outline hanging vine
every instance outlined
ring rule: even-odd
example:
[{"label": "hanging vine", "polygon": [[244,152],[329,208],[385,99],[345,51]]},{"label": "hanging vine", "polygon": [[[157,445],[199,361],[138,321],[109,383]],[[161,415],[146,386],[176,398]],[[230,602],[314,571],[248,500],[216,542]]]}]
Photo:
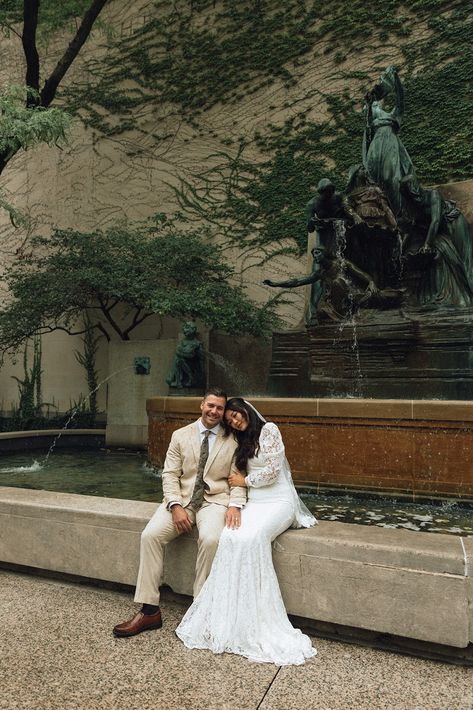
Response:
[{"label": "hanging vine", "polygon": [[[100,135],[119,136],[136,130],[158,145],[174,138],[177,127],[185,124],[192,132],[184,141],[219,141],[221,153],[213,152],[213,167],[186,175],[178,192],[180,207],[190,217],[197,214],[219,233],[228,233],[235,241],[265,245],[289,236],[302,246],[305,242],[303,210],[318,180],[328,174],[342,189],[349,165],[360,160],[360,146],[364,123],[362,108],[364,93],[388,64],[396,62],[407,93],[403,140],[412,157],[424,185],[471,178],[473,159],[473,42],[473,0],[333,0],[329,8],[316,0],[244,0],[238,4],[230,0],[157,0],[135,30],[108,40],[107,52],[87,64],[89,80],[67,87],[67,105]],[[265,126],[254,128],[250,121],[235,120],[220,130],[215,124],[215,110],[226,117],[273,96]],[[154,128],[149,128],[148,116],[154,116]]]}]

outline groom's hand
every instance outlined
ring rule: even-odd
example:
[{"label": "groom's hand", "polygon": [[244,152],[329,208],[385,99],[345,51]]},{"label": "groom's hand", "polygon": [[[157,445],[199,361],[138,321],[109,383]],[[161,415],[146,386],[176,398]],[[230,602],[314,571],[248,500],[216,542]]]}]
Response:
[{"label": "groom's hand", "polygon": [[241,519],[241,512],[240,508],[234,507],[228,507],[225,518],[225,523],[228,528],[236,529],[240,527]]},{"label": "groom's hand", "polygon": [[192,528],[192,523],[186,510],[180,505],[177,504],[172,506],[171,511],[173,523],[176,530],[179,534],[191,532]]},{"label": "groom's hand", "polygon": [[246,482],[246,478],[243,474],[236,470],[231,472],[228,478],[229,484],[232,487],[245,487],[247,486]]}]

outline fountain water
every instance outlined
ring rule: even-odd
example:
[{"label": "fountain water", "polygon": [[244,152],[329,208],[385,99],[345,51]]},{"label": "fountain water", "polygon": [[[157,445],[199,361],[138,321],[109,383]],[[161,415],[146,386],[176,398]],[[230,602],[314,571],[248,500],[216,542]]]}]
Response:
[{"label": "fountain water", "polygon": [[[60,439],[80,410],[82,404],[74,408],[70,416],[65,423],[61,430],[54,439],[42,463],[43,466],[47,464],[50,456],[56,447],[57,443]],[[89,392],[88,396],[83,399],[87,403],[91,397],[99,390],[102,385],[118,374],[130,369],[134,369],[135,365],[127,366],[116,371],[104,378],[93,390]]]},{"label": "fountain water", "polygon": [[[69,427],[82,407],[82,403],[73,409],[70,415],[61,429],[53,438],[53,440],[43,458],[39,461],[35,459],[31,464],[24,464],[19,466],[7,468],[1,467],[0,474],[13,473],[35,473],[43,470],[48,465],[49,459],[56,447],[58,442]],[[120,373],[133,367],[135,365],[122,368],[109,375],[105,378],[84,398],[83,402],[88,402],[91,397],[99,390],[101,386],[107,382],[113,377]]]},{"label": "fountain water", "polygon": [[230,381],[235,390],[236,393],[244,392],[248,394],[248,384],[247,386],[248,379],[242,371],[226,358],[220,354],[212,353],[205,349],[205,355],[208,360],[213,363],[216,367],[224,376],[227,381]]}]

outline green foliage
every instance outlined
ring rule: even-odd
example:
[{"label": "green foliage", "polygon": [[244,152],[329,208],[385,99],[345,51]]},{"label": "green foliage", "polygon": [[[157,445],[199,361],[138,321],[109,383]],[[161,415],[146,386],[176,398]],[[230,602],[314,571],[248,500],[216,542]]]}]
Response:
[{"label": "green foliage", "polygon": [[45,143],[49,145],[56,145],[66,141],[66,135],[71,123],[71,116],[59,108],[50,108],[46,109],[40,106],[25,107],[27,93],[30,97],[35,95],[34,90],[21,87],[10,87],[0,92],[0,153],[16,152],[19,147],[26,149],[40,143]]},{"label": "green foliage", "polygon": [[[406,5],[420,5],[411,0],[406,3],[395,0],[333,0],[329,9],[317,0],[286,0],[282,3],[271,0],[246,0],[236,3],[232,0],[223,0],[217,5],[213,0],[173,3],[157,0],[154,11],[131,36],[111,41],[107,56],[87,65],[93,80],[80,86],[69,87],[66,93],[72,110],[87,110],[86,122],[107,134],[114,134],[132,128],[134,124],[129,120],[137,110],[149,103],[173,107],[183,119],[198,127],[201,114],[217,104],[234,105],[263,88],[273,85],[288,88],[297,85],[300,66],[309,63],[309,52],[321,57],[326,53],[334,56],[335,63],[341,63],[369,38],[378,46],[388,38],[399,39],[411,34],[415,25],[415,15],[406,13]],[[119,123],[106,113],[122,117]]]},{"label": "green foliage", "polygon": [[[56,32],[61,29],[75,26],[74,20],[83,14],[90,4],[90,0],[61,0],[61,3],[56,0],[42,0],[39,7],[38,26],[38,32],[42,40],[46,41],[52,32]],[[18,33],[19,29],[16,25],[21,22],[23,15],[23,0],[2,0],[0,8],[0,26],[7,35],[15,28]]]},{"label": "green foliage", "polygon": [[211,224],[216,232],[240,249],[258,247],[262,261],[270,255],[285,253],[292,250],[280,245],[282,238],[292,237],[304,250],[306,243],[304,212],[305,203],[309,200],[317,169],[324,171],[320,161],[307,161],[305,157],[289,152],[277,151],[273,159],[257,164],[246,159],[243,146],[235,158],[223,151],[210,157],[219,159],[218,163],[212,168],[195,174],[192,180],[182,180],[180,186],[176,191],[176,198],[183,213]]},{"label": "green foliage", "polygon": [[[175,225],[162,216],[157,216],[153,221],[132,226],[116,225],[105,231],[85,233],[69,230],[57,230],[49,237],[37,237],[33,240],[34,254],[11,267],[6,276],[12,298],[0,313],[0,343],[3,348],[17,348],[30,334],[62,328],[70,331],[86,309],[94,325],[110,338],[113,333],[127,340],[131,331],[144,320],[154,314],[186,320],[198,318],[210,326],[234,333],[268,334],[277,321],[274,312],[274,300],[260,308],[246,296],[243,289],[231,283],[234,271],[223,259],[221,247],[210,244],[202,231],[184,233],[176,230]],[[126,307],[124,315],[119,311],[122,306]]]},{"label": "green foliage", "polygon": [[79,400],[70,403],[70,409],[65,414],[62,419],[64,428],[70,429],[77,428],[94,428],[96,425],[96,419],[98,412],[97,407],[91,409],[90,402],[90,396],[86,396],[80,395]]},{"label": "green foliage", "polygon": [[4,34],[8,35],[15,24],[21,21],[23,14],[23,2],[20,0],[2,0],[0,7],[0,26]]},{"label": "green foliage", "polygon": [[41,0],[38,22],[40,31],[45,35],[48,33],[56,32],[65,28],[76,28],[75,20],[83,15],[90,5],[92,0],[61,0],[61,3],[56,0]]},{"label": "green foliage", "polygon": [[413,156],[420,177],[427,183],[435,183],[472,178],[473,152],[473,94],[471,90],[473,79],[473,2],[469,1],[443,15],[431,19],[430,23],[433,34],[423,41],[406,47],[405,53],[408,63],[414,66],[422,64],[423,71],[409,74],[406,81],[406,119],[403,130],[403,140]]},{"label": "green foliage", "polygon": [[[352,2],[343,21],[340,12],[347,3],[334,3],[330,17],[324,24],[325,29],[343,26],[343,41],[350,50],[350,40],[362,42],[363,27],[372,29],[373,54],[379,64],[382,58],[381,26],[392,41],[399,32],[410,37],[398,46],[403,58],[400,65],[406,95],[405,118],[402,129],[403,141],[411,154],[421,181],[428,184],[468,178],[472,176],[473,128],[471,118],[473,107],[473,95],[470,89],[473,77],[473,4],[471,0],[461,3],[445,0],[405,2],[391,0],[377,3]],[[263,148],[273,153],[283,151],[289,160],[300,152],[317,157],[324,156],[326,171],[331,173],[339,187],[343,187],[348,166],[360,160],[360,147],[364,121],[362,112],[363,90],[377,79],[377,74],[359,72],[346,75],[346,85],[350,92],[325,96],[330,119],[322,123],[305,125],[296,121],[282,131],[272,128],[262,141]],[[428,26],[428,31],[420,34],[417,27],[423,20]],[[373,12],[371,21],[364,14]],[[317,179],[324,176],[317,170]]]},{"label": "green foliage", "polygon": [[[109,135],[134,127],[135,123],[129,121],[137,109],[147,104],[157,104],[175,107],[184,119],[194,124],[200,112],[220,102],[234,104],[250,93],[279,79],[290,86],[296,79],[286,65],[307,53],[317,38],[309,28],[310,20],[317,2],[311,2],[309,11],[305,10],[303,0],[287,0],[283,3],[224,0],[218,8],[213,0],[200,0],[196,2],[170,3],[165,0],[157,0],[153,16],[128,38],[121,38],[111,42],[107,56],[89,64],[88,68],[94,79],[85,85],[69,87],[66,94],[70,108],[82,114],[87,108],[87,123]],[[124,62],[127,67],[125,88],[123,68]],[[123,120],[117,124],[116,116]]]},{"label": "green foliage", "polygon": [[[384,59],[384,47],[396,42],[400,53],[400,68],[406,94],[405,117],[402,129],[402,138],[414,161],[420,179],[425,185],[471,178],[473,161],[473,95],[471,88],[473,77],[473,0],[461,3],[445,0],[363,2],[356,0],[350,4],[335,0],[324,17],[315,7],[311,15],[311,32],[326,43],[320,49],[332,64],[331,78],[346,88],[334,93],[331,85],[314,87],[313,97],[319,103],[323,102],[328,116],[319,121],[311,119],[306,106],[297,111],[296,101],[286,103],[293,111],[283,123],[268,125],[267,130],[242,138],[238,152],[221,153],[217,166],[184,180],[177,192],[181,208],[190,219],[195,214],[241,244],[266,245],[291,236],[303,251],[306,244],[304,208],[319,178],[330,176],[340,190],[344,187],[349,166],[361,161],[361,145],[365,119],[362,109],[364,93],[376,80],[389,61]],[[347,71],[341,66],[349,54],[351,62],[369,34],[374,66],[370,71]],[[267,160],[252,162],[246,156],[258,146]],[[426,26],[423,31],[418,30],[421,22]]]},{"label": "green foliage", "polygon": [[19,421],[15,409],[12,416],[0,416],[0,432],[15,431],[21,430],[26,431],[52,429],[63,429],[67,424],[67,429],[98,428],[103,427],[103,422],[97,422],[86,406],[84,412],[80,408],[71,420],[72,409],[63,414],[38,414],[26,419]]},{"label": "green foliage", "polygon": [[[3,35],[14,36],[21,41],[24,60],[25,86],[21,88],[15,87],[0,92],[0,173],[20,149],[26,149],[39,143],[57,145],[65,139],[71,116],[58,108],[49,108],[56,95],[58,87],[90,33],[106,0],[66,0],[60,3],[50,0],[27,2],[5,0],[0,7],[0,30]],[[75,37],[70,41],[55,67],[47,77],[42,76],[43,68],[38,49],[40,36],[49,38],[51,31],[64,28],[69,20]],[[87,7],[79,26],[72,20]],[[15,224],[13,209],[7,204],[7,210]]]},{"label": "green foliage", "polygon": [[86,314],[84,318],[84,323],[86,330],[82,339],[83,343],[83,352],[75,350],[75,357],[78,362],[85,370],[89,393],[87,397],[82,399],[78,406],[84,414],[86,412],[90,413],[91,421],[95,421],[98,412],[97,401],[97,391],[99,386],[98,379],[98,373],[96,367],[96,359],[100,337],[95,335],[90,317]]},{"label": "green foliage", "polygon": [[4,197],[0,191],[0,208],[5,210],[9,215],[11,223],[16,227],[20,226],[25,227],[29,226],[29,221],[27,217],[7,201]]},{"label": "green foliage", "polygon": [[23,355],[23,379],[13,376],[18,383],[19,397],[19,403],[13,414],[14,429],[21,430],[31,428],[31,422],[41,415],[41,408],[43,407],[41,385],[42,377],[41,360],[42,358],[41,339],[38,335],[33,338],[33,361],[30,369],[28,362],[28,343],[25,344]]},{"label": "green foliage", "polygon": [[58,414],[50,415],[50,407],[57,408],[54,404],[42,402],[42,353],[41,338],[38,334],[32,337],[32,362],[29,366],[29,342],[25,343],[23,353],[23,378],[12,376],[18,382],[18,391],[19,397],[18,406],[13,407],[12,415],[8,417],[0,417],[0,431],[8,431],[59,428],[66,426],[70,428],[93,428],[98,414],[96,392],[98,388],[97,373],[95,369],[95,357],[97,349],[97,339],[93,333],[93,329],[88,329],[83,337],[84,347],[83,353],[76,352],[77,361],[86,369],[87,379],[89,387],[89,396],[85,397],[81,395],[78,402],[71,403],[70,409],[62,415]]},{"label": "green foliage", "polygon": [[[219,138],[229,148],[219,154],[216,166],[186,177],[179,192],[180,206],[189,219],[202,219],[213,232],[243,247],[261,245],[263,258],[280,250],[275,246],[288,236],[303,250],[306,242],[304,207],[320,177],[330,176],[340,190],[344,187],[348,166],[360,160],[364,117],[362,111],[364,93],[395,55],[406,93],[406,113],[401,135],[424,185],[470,178],[473,161],[473,92],[473,0],[333,0],[329,7],[317,0],[245,0],[241,2],[205,0],[156,1],[149,4],[129,35],[114,34],[107,39],[107,52],[87,63],[87,79],[62,91],[69,109],[98,132],[111,137],[129,131],[143,131],[158,144],[171,137],[167,128],[160,128],[159,117],[175,117],[175,125],[190,124],[199,140],[216,136],[208,112],[218,106],[227,114],[254,101],[254,95],[274,87],[274,108],[287,109],[283,118],[255,133],[244,127],[238,140],[234,131]],[[63,3],[42,0],[40,20],[44,28],[56,29],[68,22],[88,4],[85,0],[69,0]],[[317,84],[305,87],[299,96],[294,88],[307,67],[319,78]],[[18,13],[21,0],[7,0],[2,12]],[[155,115],[157,127],[150,130],[146,119]],[[359,68],[355,68],[360,51],[364,53]]]}]

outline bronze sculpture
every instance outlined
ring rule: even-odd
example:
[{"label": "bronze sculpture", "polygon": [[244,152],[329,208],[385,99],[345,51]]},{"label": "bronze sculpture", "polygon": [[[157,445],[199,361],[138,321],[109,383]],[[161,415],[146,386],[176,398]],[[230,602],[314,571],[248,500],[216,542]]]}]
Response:
[{"label": "bronze sculpture", "polygon": [[[362,163],[351,167],[345,191],[338,193],[329,177],[319,181],[317,193],[307,205],[307,231],[317,233],[310,274],[280,281],[264,280],[270,287],[293,288],[310,285],[311,291],[304,326],[273,334],[273,357],[268,386],[273,395],[349,396],[472,399],[473,395],[473,240],[468,222],[458,207],[434,188],[424,189],[419,183],[412,160],[399,136],[404,107],[403,88],[395,68],[389,66],[366,96],[367,123],[363,138]],[[390,110],[382,104],[394,99],[394,105]],[[281,373],[291,373],[286,383]]]},{"label": "bronze sculpture", "polygon": [[405,205],[404,212],[403,228],[406,234],[405,262],[415,268],[420,268],[421,274],[417,288],[416,299],[420,305],[451,306],[469,307],[473,305],[473,242],[468,223],[464,216],[454,203],[443,198],[437,189],[422,189],[411,176],[406,176],[401,182],[401,191]]},{"label": "bronze sculpture", "polygon": [[201,388],[204,384],[204,364],[203,347],[201,342],[197,337],[197,329],[194,323],[188,321],[183,324],[182,329],[183,337],[177,345],[174,359],[166,380],[167,384],[172,388],[178,389]]},{"label": "bronze sculpture", "polygon": [[[473,306],[473,244],[468,223],[456,206],[443,198],[437,190],[425,190],[419,184],[412,161],[398,135],[404,108],[404,91],[396,69],[390,65],[383,73],[378,83],[366,94],[367,124],[363,138],[363,163],[351,167],[344,192],[338,192],[329,177],[319,180],[316,194],[306,205],[307,232],[317,231],[317,245],[324,250],[313,261],[311,273],[305,276],[276,282],[268,279],[263,282],[271,287],[290,288],[311,285],[311,293],[305,319],[308,324],[324,320],[330,310],[331,318],[341,320],[361,307],[376,310],[393,309],[405,302],[411,306]],[[347,295],[351,307],[342,306],[339,298],[326,296],[330,293],[340,295],[345,288],[352,293]],[[381,105],[391,95],[395,106],[389,111]],[[339,305],[333,308],[334,299]]]},{"label": "bronze sculpture", "polygon": [[[369,175],[385,193],[395,217],[401,213],[402,203],[400,188],[400,180],[410,173],[415,181],[415,170],[411,159],[399,136],[404,108],[404,91],[395,67],[391,66],[385,70],[378,83],[365,95],[367,123],[363,139],[363,163]],[[389,111],[384,109],[384,102],[389,94],[394,97],[394,107]]]}]

